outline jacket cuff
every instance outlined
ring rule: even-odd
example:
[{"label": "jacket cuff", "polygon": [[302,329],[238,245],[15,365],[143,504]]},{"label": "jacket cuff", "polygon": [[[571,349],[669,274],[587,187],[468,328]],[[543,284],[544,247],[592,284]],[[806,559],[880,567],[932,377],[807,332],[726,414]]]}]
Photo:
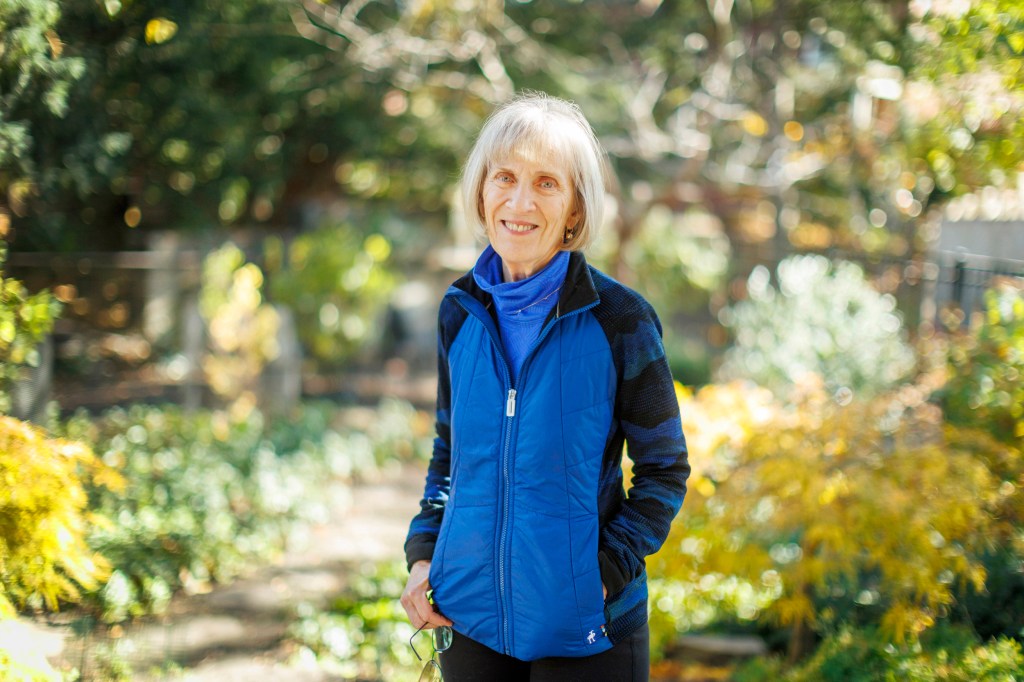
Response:
[{"label": "jacket cuff", "polygon": [[437,538],[434,536],[426,534],[419,534],[408,539],[405,544],[405,551],[407,564],[407,568],[411,570],[412,565],[418,561],[423,560],[431,561],[432,559]]},{"label": "jacket cuff", "polygon": [[621,591],[629,583],[629,578],[615,559],[609,554],[601,549],[598,556],[601,578],[604,586],[607,590],[609,598]]}]

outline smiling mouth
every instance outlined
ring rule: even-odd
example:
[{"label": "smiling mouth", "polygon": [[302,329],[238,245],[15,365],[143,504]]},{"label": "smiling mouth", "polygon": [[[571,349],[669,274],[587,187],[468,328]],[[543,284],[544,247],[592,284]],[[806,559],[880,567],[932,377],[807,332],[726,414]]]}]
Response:
[{"label": "smiling mouth", "polygon": [[503,221],[500,223],[508,230],[515,233],[525,233],[535,229],[538,225],[527,223],[523,223],[511,221]]}]

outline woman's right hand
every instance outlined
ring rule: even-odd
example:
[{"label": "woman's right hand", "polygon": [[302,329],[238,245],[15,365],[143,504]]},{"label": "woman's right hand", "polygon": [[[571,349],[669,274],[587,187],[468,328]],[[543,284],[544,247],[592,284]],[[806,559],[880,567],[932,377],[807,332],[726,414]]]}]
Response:
[{"label": "woman's right hand", "polygon": [[420,560],[413,564],[406,586],[402,593],[400,601],[408,616],[413,627],[418,628],[431,629],[436,627],[454,624],[450,620],[435,610],[434,605],[430,603],[428,596],[430,590],[429,577],[431,562],[426,560]]}]

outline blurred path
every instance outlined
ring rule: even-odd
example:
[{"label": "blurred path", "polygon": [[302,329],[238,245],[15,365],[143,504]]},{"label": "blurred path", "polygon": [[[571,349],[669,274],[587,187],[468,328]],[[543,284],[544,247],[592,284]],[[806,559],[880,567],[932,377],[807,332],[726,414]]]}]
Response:
[{"label": "blurred path", "polygon": [[[323,607],[339,594],[364,563],[401,559],[408,522],[417,509],[426,465],[396,465],[375,473],[373,479],[337,489],[329,522],[314,529],[301,548],[293,548],[272,566],[258,569],[250,576],[203,594],[175,598],[165,619],[128,628],[118,645],[120,654],[136,672],[131,679],[144,681],[173,680],[196,682],[250,682],[258,679],[279,682],[323,682],[334,679],[311,663],[295,662],[294,647],[286,641],[286,630],[295,618],[295,605],[305,602]],[[62,657],[72,661],[81,661],[81,642],[69,639]]]}]

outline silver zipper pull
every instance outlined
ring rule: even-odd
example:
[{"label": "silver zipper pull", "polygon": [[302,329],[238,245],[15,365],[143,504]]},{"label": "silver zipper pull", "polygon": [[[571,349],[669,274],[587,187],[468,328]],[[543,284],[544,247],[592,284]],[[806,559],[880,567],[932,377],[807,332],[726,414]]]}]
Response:
[{"label": "silver zipper pull", "polygon": [[515,414],[515,409],[516,389],[509,389],[506,407],[506,417],[513,417]]}]

